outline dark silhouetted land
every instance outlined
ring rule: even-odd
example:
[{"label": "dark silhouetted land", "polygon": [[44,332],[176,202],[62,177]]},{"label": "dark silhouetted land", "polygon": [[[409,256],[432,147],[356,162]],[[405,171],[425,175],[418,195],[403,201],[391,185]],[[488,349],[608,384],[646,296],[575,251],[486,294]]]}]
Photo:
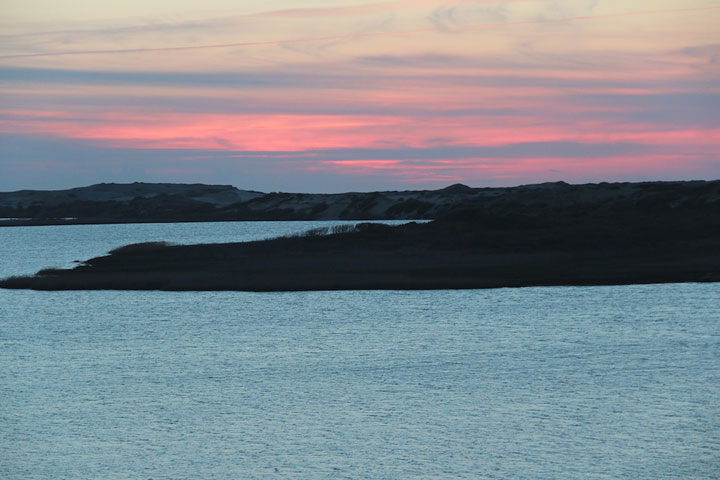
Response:
[{"label": "dark silhouetted land", "polygon": [[497,193],[498,189],[476,189],[460,186],[431,191],[355,192],[336,194],[270,193],[242,190],[228,185],[143,183],[123,184],[106,183],[66,190],[52,191],[25,190],[14,192],[0,193],[0,226],[165,222],[291,220],[343,220],[402,219],[432,219],[466,201]]},{"label": "dark silhouetted land", "polygon": [[396,226],[364,224],[329,235],[313,234],[246,243],[175,246],[154,243],[129,246],[90,260],[71,270],[44,270],[34,276],[8,279],[0,283],[3,288],[64,289],[250,290],[257,291],[361,289],[438,289],[512,287],[550,285],[599,285],[678,282],[720,282],[720,181],[705,181],[572,185],[558,183],[502,189],[470,189],[457,185],[444,193],[464,195],[466,200],[453,205],[434,221]]}]

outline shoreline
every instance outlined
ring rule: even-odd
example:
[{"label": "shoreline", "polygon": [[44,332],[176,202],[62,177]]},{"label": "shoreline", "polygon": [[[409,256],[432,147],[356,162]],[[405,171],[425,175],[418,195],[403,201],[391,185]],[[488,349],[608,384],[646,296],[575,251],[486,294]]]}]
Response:
[{"label": "shoreline", "polygon": [[11,290],[31,290],[41,292],[76,291],[151,291],[180,293],[185,292],[232,292],[267,293],[318,292],[357,291],[450,291],[473,290],[517,289],[540,288],[568,288],[654,285],[669,285],[692,284],[703,285],[707,284],[720,283],[720,278],[708,280],[662,280],[606,282],[572,283],[549,283],[485,286],[443,286],[431,287],[425,286],[411,287],[405,286],[394,288],[385,286],[376,287],[298,288],[293,289],[287,288],[209,288],[146,288],[140,285],[133,287],[127,286],[114,288],[101,286],[87,285],[72,287],[59,287],[28,284],[5,285],[6,279],[0,281],[0,289]]},{"label": "shoreline", "polygon": [[312,231],[288,237],[241,243],[172,246],[158,242],[126,246],[87,261],[72,269],[45,269],[32,276],[1,279],[0,288],[26,288],[46,290],[86,290],[97,289],[193,291],[239,290],[246,291],[474,289],[543,286],[579,286],[720,281],[720,181],[700,185],[683,183],[649,186],[616,196],[596,196],[598,186],[546,186],[544,198],[538,191],[516,191],[506,199],[467,201],[432,222],[413,222],[392,226],[376,223],[361,223],[332,230],[336,233]]},{"label": "shoreline", "polygon": [[433,219],[422,218],[414,219],[383,219],[361,218],[335,219],[315,219],[309,218],[305,219],[284,220],[268,219],[249,220],[245,219],[183,219],[179,220],[171,219],[127,219],[123,220],[103,219],[54,220],[47,220],[47,221],[31,219],[27,220],[12,220],[4,221],[0,220],[0,228],[25,227],[64,226],[87,225],[122,225],[145,224],[193,223],[244,223],[267,222],[346,222],[351,223],[374,222],[429,222]]},{"label": "shoreline", "polygon": [[506,210],[535,210],[543,206],[548,210],[565,210],[579,206],[590,208],[610,203],[621,209],[634,208],[638,203],[664,201],[670,196],[681,202],[692,197],[707,202],[716,202],[720,196],[720,180],[672,181],[605,183],[573,185],[562,182],[556,182],[510,187],[492,187],[474,188],[459,184],[436,190],[352,192],[330,194],[306,193],[266,193],[240,189],[227,185],[176,184],[102,184],[57,191],[26,190],[14,192],[0,192],[0,227],[27,226],[238,221],[288,221],[335,220],[339,221],[437,219],[466,208],[481,207]]},{"label": "shoreline", "polygon": [[682,245],[671,248],[616,247],[602,251],[577,244],[578,251],[531,249],[511,251],[507,249],[437,248],[438,237],[430,233],[440,227],[432,224],[408,224],[392,228],[381,224],[362,224],[355,231],[329,235],[289,237],[245,243],[172,246],[156,243],[130,245],[116,250],[107,255],[91,259],[72,269],[48,269],[31,276],[9,278],[0,281],[0,288],[47,290],[153,290],[176,291],[258,291],[409,290],[516,288],[539,286],[584,286],[708,282],[720,282],[720,249],[713,246],[688,250]]}]

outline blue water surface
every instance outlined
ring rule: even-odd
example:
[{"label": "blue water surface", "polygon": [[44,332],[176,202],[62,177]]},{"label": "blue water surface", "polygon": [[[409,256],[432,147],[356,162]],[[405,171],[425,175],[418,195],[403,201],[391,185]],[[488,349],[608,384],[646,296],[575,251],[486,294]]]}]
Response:
[{"label": "blue water surface", "polygon": [[[565,287],[454,291],[371,291],[267,293],[225,292],[41,292],[0,290],[0,479],[148,479],[357,478],[718,479],[720,452],[720,284],[671,284],[610,287]],[[197,242],[255,238],[311,228],[317,224],[252,223],[184,224],[0,229],[1,275],[28,273],[50,265],[63,266],[133,241],[161,240]]]}]

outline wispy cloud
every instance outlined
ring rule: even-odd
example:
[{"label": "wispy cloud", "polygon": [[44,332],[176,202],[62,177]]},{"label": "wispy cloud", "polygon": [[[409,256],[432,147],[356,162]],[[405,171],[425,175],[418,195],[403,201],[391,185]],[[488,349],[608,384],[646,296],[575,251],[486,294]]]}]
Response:
[{"label": "wispy cloud", "polygon": [[278,0],[272,10],[255,7],[252,12],[227,11],[198,18],[188,14],[124,21],[60,24],[51,31],[13,29],[0,46],[0,92],[1,178],[28,178],[32,169],[57,172],[63,163],[90,176],[94,157],[98,171],[142,179],[182,179],[182,173],[199,175],[198,181],[248,177],[259,183],[247,187],[278,189],[297,181],[298,189],[321,188],[323,181],[344,189],[356,182],[378,186],[407,181],[429,186],[448,180],[501,184],[553,179],[578,180],[707,175],[717,171],[720,142],[718,51],[715,32],[720,6],[715,0],[639,0],[631,5],[603,0],[553,0],[481,1],[401,0],[372,3],[343,1],[327,8],[299,7],[297,2]]},{"label": "wispy cloud", "polygon": [[[476,185],[508,185],[563,180],[572,182],[711,178],[720,177],[720,164],[700,154],[682,153],[666,149],[653,149],[635,144],[619,145],[613,148],[605,144],[576,144],[568,143],[520,144],[507,148],[478,149],[463,147],[432,150],[431,154],[423,149],[390,150],[386,149],[325,150],[302,152],[270,152],[164,149],[118,149],[84,141],[45,137],[5,136],[0,133],[0,143],[6,146],[5,160],[0,163],[0,190],[13,190],[20,185],[36,188],[70,187],[100,181],[130,182],[138,179],[170,181],[201,181],[211,183],[227,183],[230,178],[238,187],[272,191],[306,191],[329,192],[407,188],[438,188],[454,180]],[[45,176],[37,177],[37,170],[45,172]],[[627,147],[627,156],[621,153]]]},{"label": "wispy cloud", "polygon": [[62,50],[0,55],[0,60],[24,58],[75,55],[100,55],[133,54],[148,52],[175,52],[216,49],[240,48],[289,45],[295,44],[323,42],[333,42],[341,40],[354,40],[385,37],[416,35],[441,32],[448,33],[456,33],[495,28],[544,24],[551,24],[605,20],[625,17],[644,16],[689,12],[695,12],[720,9],[720,5],[707,7],[682,8],[658,10],[629,11],[615,14],[575,16],[556,18],[544,18],[523,21],[458,25],[453,26],[390,31],[371,32],[340,35],[314,36],[309,37],[221,43],[211,44],[107,49],[92,49]]},{"label": "wispy cloud", "polygon": [[682,51],[682,53],[691,57],[705,59],[710,63],[716,65],[720,65],[720,44],[708,44],[710,45],[692,46],[685,47]]}]

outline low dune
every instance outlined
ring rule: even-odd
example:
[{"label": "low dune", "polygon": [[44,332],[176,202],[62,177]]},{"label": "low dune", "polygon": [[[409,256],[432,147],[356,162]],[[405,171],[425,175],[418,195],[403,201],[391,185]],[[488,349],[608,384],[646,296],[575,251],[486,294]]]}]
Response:
[{"label": "low dune", "polygon": [[598,285],[679,282],[720,282],[720,182],[662,184],[653,192],[646,188],[642,195],[610,197],[590,194],[582,196],[584,201],[541,201],[476,202],[464,202],[435,221],[397,226],[362,224],[329,234],[316,233],[249,243],[174,246],[156,243],[124,247],[68,270],[44,270],[33,276],[7,279],[0,283],[0,287],[42,289],[237,290],[260,291],[363,289],[442,289],[514,287],[546,285]]}]

